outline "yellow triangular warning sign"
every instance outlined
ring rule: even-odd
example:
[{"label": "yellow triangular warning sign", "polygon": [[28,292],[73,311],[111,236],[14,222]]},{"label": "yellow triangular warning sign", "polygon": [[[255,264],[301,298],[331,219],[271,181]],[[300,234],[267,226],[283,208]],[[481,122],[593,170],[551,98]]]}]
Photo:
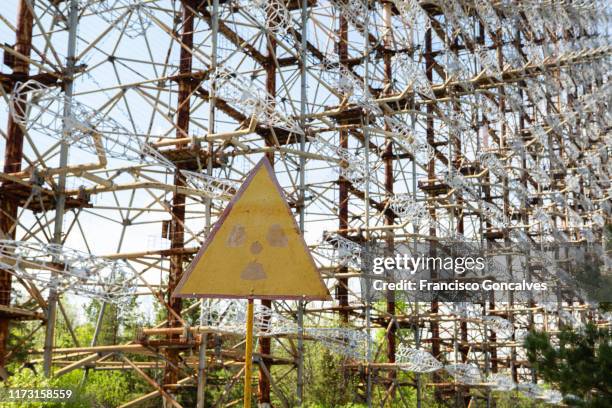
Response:
[{"label": "yellow triangular warning sign", "polygon": [[268,160],[264,157],[251,172],[214,227],[210,235],[187,270],[173,293],[174,297],[212,297],[231,298],[292,299],[329,300],[330,296],[305,243]]}]

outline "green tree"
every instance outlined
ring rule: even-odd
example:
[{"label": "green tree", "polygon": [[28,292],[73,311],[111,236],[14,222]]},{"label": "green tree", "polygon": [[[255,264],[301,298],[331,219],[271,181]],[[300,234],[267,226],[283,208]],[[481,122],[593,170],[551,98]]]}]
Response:
[{"label": "green tree", "polygon": [[[23,401],[19,402],[19,407],[72,408],[83,408],[87,407],[104,408],[110,408],[118,406],[147,392],[150,388],[139,379],[134,377],[131,372],[123,371],[98,371],[90,373],[85,384],[81,384],[83,374],[82,370],[75,370],[61,377],[45,378],[40,372],[36,373],[28,369],[17,370],[14,376],[10,377],[6,386],[18,388],[51,388],[72,390],[72,397],[64,402],[29,402]],[[0,408],[17,406],[13,403],[0,404]]]},{"label": "green tree", "polygon": [[348,372],[343,369],[343,359],[342,357],[332,353],[326,348],[319,344],[313,342],[309,347],[305,357],[305,393],[308,407],[333,407],[354,406],[351,404],[354,400],[357,392],[357,379],[353,376],[348,375]]},{"label": "green tree", "polygon": [[[138,308],[137,297],[132,297],[126,303],[119,306],[115,304],[111,304],[107,303],[104,307],[104,312],[102,318],[101,325],[96,344],[101,345],[117,344],[126,341],[134,340],[138,326],[142,326],[144,319],[142,315],[137,312]],[[98,320],[102,304],[99,300],[94,299],[86,306],[85,311],[89,324],[93,328]]]},{"label": "green tree", "polygon": [[611,406],[612,396],[612,345],[612,331],[611,327],[601,328],[589,324],[582,330],[577,331],[566,328],[561,331],[558,340],[558,347],[554,346],[549,335],[544,332],[533,332],[528,335],[525,342],[528,360],[539,375],[547,382],[557,385],[563,394],[576,396],[576,398],[566,398],[565,402],[571,406],[590,408],[602,408]]},{"label": "green tree", "polygon": [[[43,348],[44,330],[39,329],[34,336],[29,336],[30,332],[35,329],[37,322],[17,322],[12,325],[10,333],[11,361],[9,368],[10,376],[2,387],[33,388],[54,388],[69,389],[73,391],[73,396],[68,402],[20,402],[19,407],[43,407],[47,408],[62,407],[84,407],[109,408],[118,406],[150,391],[151,387],[137,374],[129,370],[114,371],[108,370],[88,370],[86,378],[83,369],[78,369],[59,377],[44,378],[41,365],[33,363],[30,350]],[[138,304],[135,297],[119,307],[115,305],[106,305],[97,344],[110,344],[130,341],[135,338],[137,329],[144,319],[137,311]],[[89,345],[93,338],[94,329],[102,303],[94,299],[85,308],[86,322],[78,325],[77,306],[64,299],[62,305],[77,341],[82,346]],[[55,337],[56,347],[74,347],[74,342],[66,320],[62,313],[58,313]],[[13,403],[0,403],[0,408],[18,406]],[[140,356],[131,356],[133,360],[138,361]]]}]

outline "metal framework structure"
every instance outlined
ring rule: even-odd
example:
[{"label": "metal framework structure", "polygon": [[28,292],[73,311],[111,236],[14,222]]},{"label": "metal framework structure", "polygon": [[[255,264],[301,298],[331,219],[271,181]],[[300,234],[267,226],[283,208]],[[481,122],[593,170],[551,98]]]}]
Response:
[{"label": "metal framework structure", "polygon": [[[0,76],[1,113],[4,158],[0,192],[0,367],[11,361],[7,341],[11,320],[39,320],[46,331],[44,349],[31,351],[47,374],[60,375],[79,368],[133,370],[150,383],[152,392],[122,406],[155,403],[179,407],[176,396],[213,386],[222,390],[219,401],[198,401],[199,406],[229,405],[229,390],[240,383],[244,312],[242,302],[202,301],[187,307],[170,295],[187,265],[249,169],[265,154],[271,160],[322,274],[334,296],[334,302],[261,302],[257,310],[258,404],[298,405],[304,398],[304,350],[314,340],[345,357],[346,374],[361,377],[359,399],[374,405],[407,406],[405,387],[416,387],[419,407],[424,387],[434,387],[437,398],[455,400],[458,406],[478,397],[490,402],[491,391],[519,391],[532,398],[558,404],[560,392],[540,388],[521,347],[521,338],[532,327],[555,332],[562,324],[578,326],[589,320],[607,326],[612,318],[599,315],[594,304],[572,284],[572,271],[582,257],[594,254],[608,271],[612,265],[602,234],[611,217],[611,145],[609,3],[597,0],[455,0],[4,0],[0,6],[0,33],[4,58]],[[416,251],[432,254],[480,252],[492,260],[487,266],[505,275],[555,282],[553,288],[538,299],[491,298],[469,303],[419,300],[389,292],[378,298],[371,293],[371,257]],[[126,297],[139,296],[143,304],[157,303],[168,313],[166,322],[146,329],[130,344],[54,347],[56,314],[65,296],[82,296],[120,305]],[[207,373],[225,369],[230,380],[220,383]],[[200,325],[190,324],[184,316],[200,308]],[[399,372],[414,372],[408,381]]]}]

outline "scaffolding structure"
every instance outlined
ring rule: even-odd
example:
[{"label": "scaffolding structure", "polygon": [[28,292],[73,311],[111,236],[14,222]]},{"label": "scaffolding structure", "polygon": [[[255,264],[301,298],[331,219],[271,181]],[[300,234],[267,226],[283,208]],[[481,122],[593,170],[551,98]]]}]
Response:
[{"label": "scaffolding structure", "polygon": [[[431,0],[10,0],[0,4],[0,32],[3,36],[0,87],[4,160],[0,183],[0,368],[11,362],[7,339],[13,320],[37,320],[45,331],[45,347],[31,354],[48,375],[60,376],[76,369],[133,370],[151,385],[151,392],[122,406],[157,403],[179,407],[178,395],[198,391],[198,407],[230,404],[230,389],[240,386],[245,305],[239,301],[203,300],[184,307],[181,300],[170,296],[188,264],[248,172],[264,154],[271,161],[321,273],[334,298],[333,302],[261,301],[256,310],[257,403],[292,407],[304,400],[304,350],[314,341],[345,357],[346,374],[360,378],[357,401],[407,407],[406,387],[416,388],[419,407],[425,387],[433,387],[437,398],[467,405],[472,398],[490,402],[492,391],[519,391],[528,397],[556,404],[563,398],[558,391],[542,388],[526,360],[521,338],[534,327],[555,334],[563,325],[610,324],[612,317],[599,314],[596,304],[574,284],[573,273],[589,256],[601,261],[604,272],[612,268],[604,233],[611,217],[612,146],[610,96],[610,6],[605,1]],[[399,253],[455,254],[480,253],[490,260],[486,266],[501,276],[553,283],[541,296],[518,299],[502,294],[467,302],[417,299],[390,291],[372,294],[373,279],[394,280],[393,273],[374,275],[371,259]],[[78,296],[120,305],[133,296],[164,309],[168,318],[156,327],[145,327],[129,344],[99,345],[55,347],[55,322],[65,296]],[[220,389],[219,401],[202,401],[205,386]],[[185,315],[201,310],[199,323],[190,322]],[[227,370],[224,382],[207,373]]]}]

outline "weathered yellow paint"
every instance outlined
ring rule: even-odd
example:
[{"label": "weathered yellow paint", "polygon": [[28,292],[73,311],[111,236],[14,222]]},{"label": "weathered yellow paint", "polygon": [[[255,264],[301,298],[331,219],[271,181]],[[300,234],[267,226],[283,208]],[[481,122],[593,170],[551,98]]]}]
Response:
[{"label": "weathered yellow paint", "polygon": [[179,283],[173,295],[180,297],[221,297],[283,299],[329,299],[330,297],[298,228],[269,162],[264,158],[252,171],[234,198],[227,207],[205,243]]}]

